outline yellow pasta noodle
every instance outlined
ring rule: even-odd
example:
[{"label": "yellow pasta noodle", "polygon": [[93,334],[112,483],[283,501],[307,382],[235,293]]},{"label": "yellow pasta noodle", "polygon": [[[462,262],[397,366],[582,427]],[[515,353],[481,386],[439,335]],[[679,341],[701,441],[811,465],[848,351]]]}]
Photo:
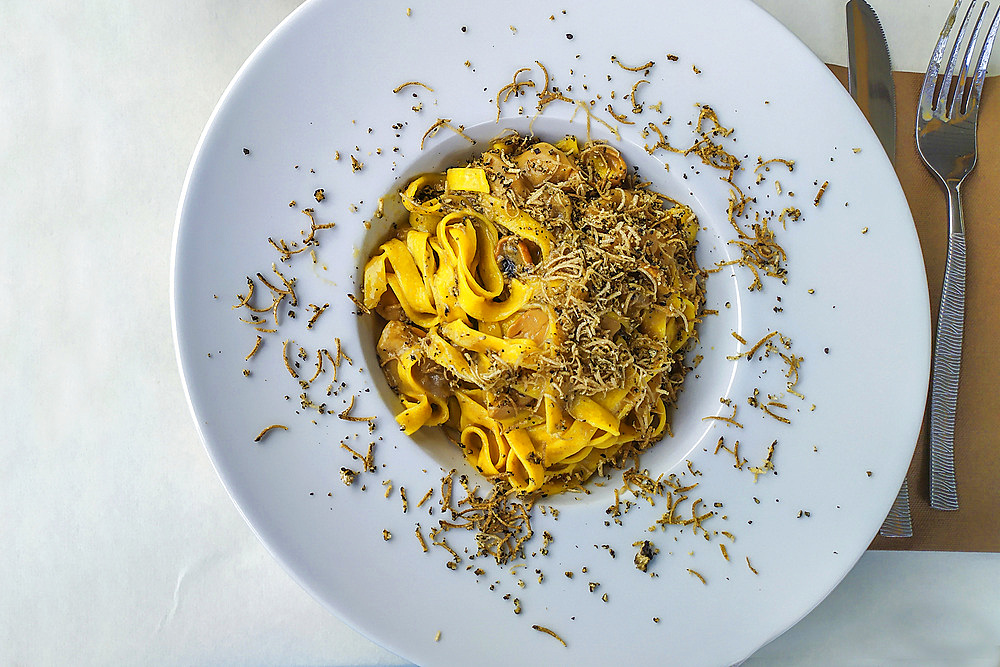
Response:
[{"label": "yellow pasta noodle", "polygon": [[443,426],[471,464],[489,479],[505,479],[522,495],[576,488],[607,466],[618,466],[663,437],[685,373],[683,357],[688,341],[694,339],[705,292],[694,254],[697,220],[689,208],[638,185],[615,147],[570,136],[550,143],[511,133],[491,142],[489,149],[466,164],[413,178],[399,195],[409,217],[380,245],[364,266],[363,304],[384,321],[377,346],[382,369],[402,404],[396,419],[407,434],[427,426]]}]

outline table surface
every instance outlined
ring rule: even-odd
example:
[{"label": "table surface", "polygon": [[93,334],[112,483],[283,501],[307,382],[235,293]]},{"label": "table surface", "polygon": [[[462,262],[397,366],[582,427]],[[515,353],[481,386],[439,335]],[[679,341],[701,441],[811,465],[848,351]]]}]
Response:
[{"label": "table surface", "polygon": [[[224,491],[195,432],[176,370],[168,304],[169,258],[176,207],[186,169],[202,128],[228,82],[256,45],[299,4],[298,0],[190,0],[183,2],[6,0],[0,1],[0,224],[3,234],[0,286],[11,322],[0,329],[0,401],[4,416],[0,468],[5,474],[0,494],[0,664],[406,664],[333,617],[294,583],[258,542]],[[1000,554],[868,552],[835,591],[801,622],[754,655],[746,664],[1000,664]],[[872,1],[887,31],[896,69],[922,70],[951,0]],[[846,64],[843,1],[758,0],[828,63]]]}]

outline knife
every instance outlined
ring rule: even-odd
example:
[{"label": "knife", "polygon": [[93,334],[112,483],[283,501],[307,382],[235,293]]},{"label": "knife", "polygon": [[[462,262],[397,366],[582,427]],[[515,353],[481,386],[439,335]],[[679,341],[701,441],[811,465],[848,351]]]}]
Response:
[{"label": "knife", "polygon": [[849,91],[873,128],[891,161],[895,160],[896,113],[895,104],[895,89],[892,77],[892,69],[886,39],[879,20],[870,5],[864,0],[849,0],[846,6],[849,62],[848,73]]},{"label": "knife", "polygon": [[[848,71],[849,91],[876,133],[890,161],[895,161],[896,114],[895,103],[895,91],[888,48],[883,29],[874,11],[865,0],[849,0],[846,5],[849,64]],[[901,488],[879,532],[883,537],[911,537],[913,533],[910,513],[907,482],[904,478]]]}]

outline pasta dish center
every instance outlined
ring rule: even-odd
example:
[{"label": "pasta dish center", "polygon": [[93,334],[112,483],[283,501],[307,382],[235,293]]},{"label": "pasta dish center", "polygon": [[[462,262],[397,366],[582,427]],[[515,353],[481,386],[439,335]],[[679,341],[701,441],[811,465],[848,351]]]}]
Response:
[{"label": "pasta dish center", "polygon": [[363,305],[385,321],[376,348],[385,376],[403,405],[396,419],[408,435],[425,426],[442,426],[470,463],[491,481],[506,480],[519,495],[574,490],[607,467],[621,467],[669,432],[669,419],[685,374],[684,353],[695,334],[704,298],[703,276],[694,260],[698,221],[690,207],[654,191],[630,172],[620,152],[606,143],[567,136],[554,144],[510,132],[490,142],[488,149],[464,165],[413,178],[400,195],[408,215],[369,259],[364,269]]}]

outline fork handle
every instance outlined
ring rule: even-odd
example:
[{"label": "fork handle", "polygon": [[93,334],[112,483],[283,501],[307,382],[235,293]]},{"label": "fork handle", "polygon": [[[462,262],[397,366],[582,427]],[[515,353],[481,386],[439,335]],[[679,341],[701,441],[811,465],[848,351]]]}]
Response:
[{"label": "fork handle", "polygon": [[942,292],[938,315],[931,379],[930,462],[930,501],[932,508],[939,510],[955,510],[959,508],[954,466],[954,429],[961,362],[965,304],[966,246],[961,202],[958,187],[948,184],[949,216],[949,231],[947,255]]}]

